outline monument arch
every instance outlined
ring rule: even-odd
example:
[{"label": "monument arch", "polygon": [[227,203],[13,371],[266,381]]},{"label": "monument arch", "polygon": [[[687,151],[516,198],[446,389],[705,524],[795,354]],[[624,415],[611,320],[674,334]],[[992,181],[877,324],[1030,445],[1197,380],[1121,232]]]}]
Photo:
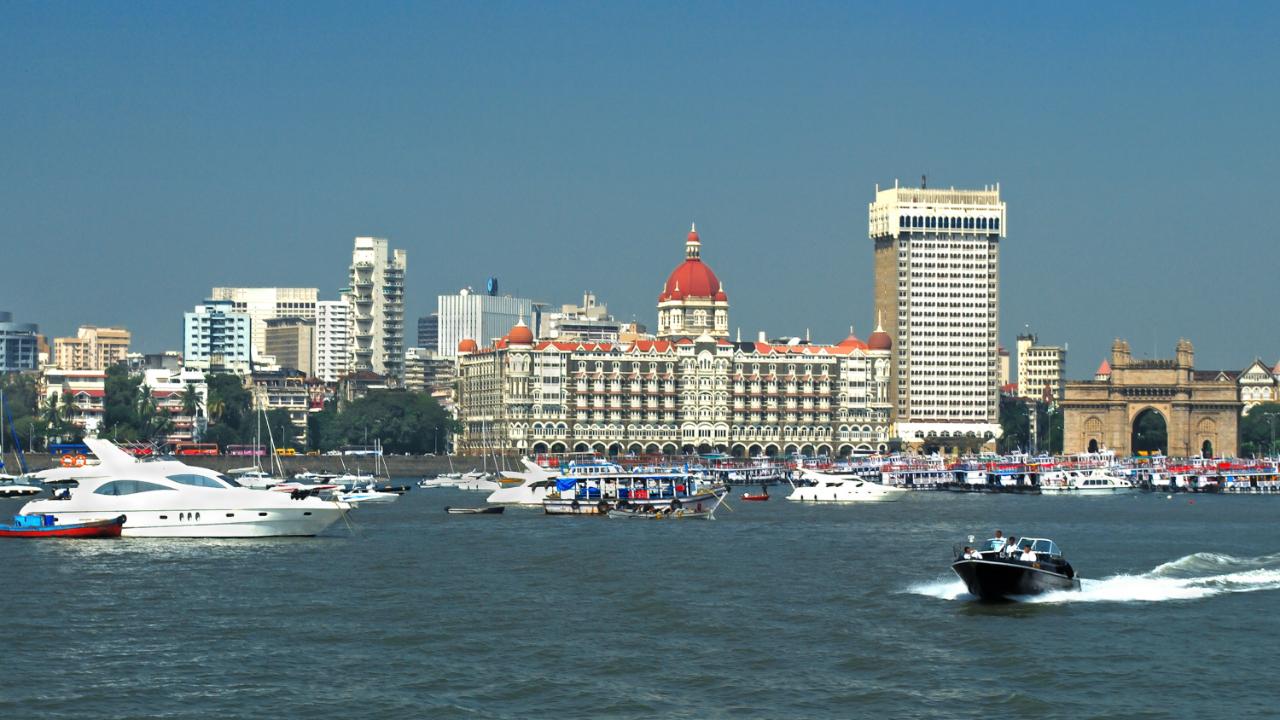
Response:
[{"label": "monument arch", "polygon": [[1109,364],[1105,362],[1093,381],[1072,381],[1065,384],[1062,405],[1064,412],[1064,452],[1071,454],[1109,449],[1122,456],[1133,455],[1135,440],[1138,422],[1156,412],[1165,422],[1165,440],[1160,449],[1170,456],[1189,457],[1206,451],[1231,456],[1237,453],[1238,420],[1242,406],[1235,382],[1228,373],[1194,370],[1194,348],[1186,339],[1178,341],[1174,359],[1134,360],[1127,341],[1117,339],[1113,345]]}]

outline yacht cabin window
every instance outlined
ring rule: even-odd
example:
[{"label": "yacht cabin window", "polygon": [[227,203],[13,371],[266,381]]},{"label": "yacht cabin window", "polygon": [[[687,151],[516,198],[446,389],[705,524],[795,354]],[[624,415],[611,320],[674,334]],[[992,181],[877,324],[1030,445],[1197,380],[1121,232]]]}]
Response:
[{"label": "yacht cabin window", "polygon": [[226,488],[215,479],[196,474],[184,473],[167,476],[167,479],[181,484],[198,487],[221,489]]},{"label": "yacht cabin window", "polygon": [[135,480],[116,480],[104,484],[94,490],[95,494],[120,496],[153,491],[172,491],[172,489],[155,483]]}]

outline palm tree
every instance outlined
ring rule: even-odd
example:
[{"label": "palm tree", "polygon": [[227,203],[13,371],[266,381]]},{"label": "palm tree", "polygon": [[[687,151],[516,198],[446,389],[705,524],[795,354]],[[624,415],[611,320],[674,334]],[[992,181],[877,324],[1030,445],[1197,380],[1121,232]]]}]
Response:
[{"label": "palm tree", "polygon": [[184,415],[191,417],[193,421],[198,415],[202,402],[194,384],[189,382],[183,392],[181,400]]}]

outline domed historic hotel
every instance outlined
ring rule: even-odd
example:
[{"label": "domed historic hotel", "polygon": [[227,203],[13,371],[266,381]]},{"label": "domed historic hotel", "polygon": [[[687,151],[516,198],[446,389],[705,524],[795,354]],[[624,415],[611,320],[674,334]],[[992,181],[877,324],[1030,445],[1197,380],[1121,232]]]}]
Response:
[{"label": "domed historic hotel", "polygon": [[459,452],[475,454],[494,450],[527,453],[590,451],[611,454],[723,451],[740,457],[791,453],[845,455],[886,450],[890,431],[890,338],[880,327],[865,342],[852,335],[835,345],[786,344],[729,340],[729,300],[724,285],[702,258],[702,244],[695,227],[687,236],[683,261],[669,275],[658,298],[657,339],[625,343],[539,342],[523,321],[490,347],[481,347],[476,339],[463,339],[458,346],[458,411],[463,430],[457,440]]}]

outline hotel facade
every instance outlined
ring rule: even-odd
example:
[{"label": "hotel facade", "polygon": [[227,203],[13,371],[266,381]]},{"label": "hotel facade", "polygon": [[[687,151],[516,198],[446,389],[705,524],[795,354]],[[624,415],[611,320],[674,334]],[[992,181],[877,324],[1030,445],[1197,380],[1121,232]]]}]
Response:
[{"label": "hotel facade", "polygon": [[517,322],[505,336],[482,348],[475,338],[463,338],[457,345],[458,418],[463,429],[456,441],[458,452],[472,454],[495,452],[530,453],[591,451],[613,455],[720,451],[743,457],[795,454],[841,456],[887,451],[890,435],[890,337],[880,328],[865,342],[851,335],[835,345],[730,341],[729,336],[729,301],[723,285],[701,258],[702,243],[695,229],[686,238],[684,261],[669,275],[657,302],[659,331],[656,338],[623,343],[537,340],[525,322]]}]

